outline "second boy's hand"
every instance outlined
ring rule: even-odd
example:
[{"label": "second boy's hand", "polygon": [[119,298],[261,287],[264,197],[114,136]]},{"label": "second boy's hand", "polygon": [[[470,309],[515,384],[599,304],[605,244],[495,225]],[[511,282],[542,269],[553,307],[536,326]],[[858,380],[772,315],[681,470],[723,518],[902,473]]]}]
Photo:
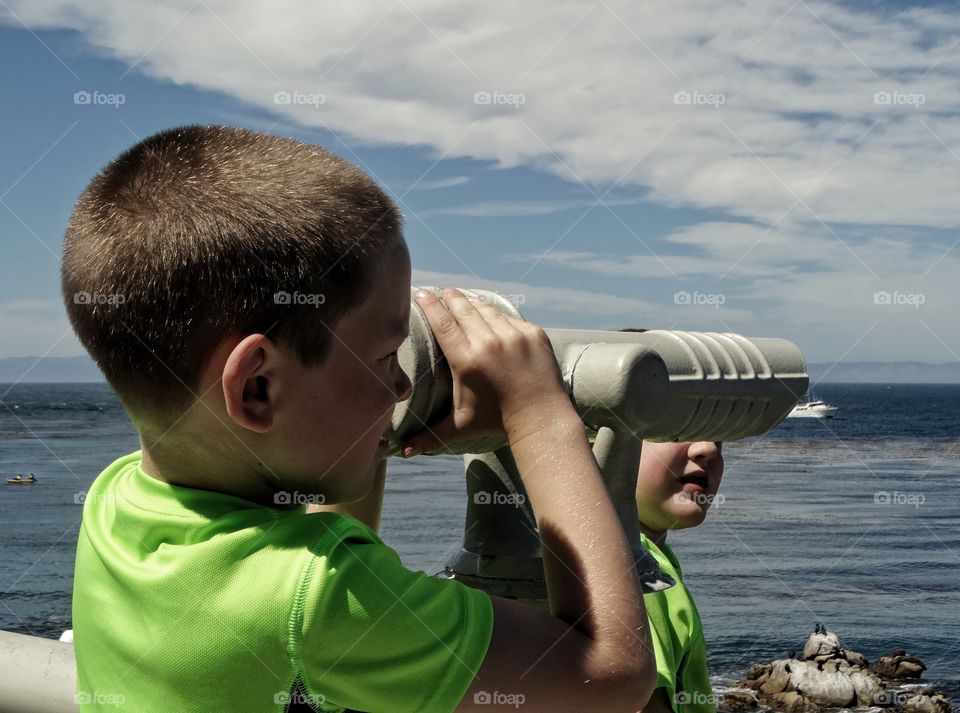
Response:
[{"label": "second boy's hand", "polygon": [[453,409],[447,418],[407,442],[408,452],[422,452],[489,433],[505,432],[537,518],[551,614],[499,597],[491,597],[494,607],[494,629],[487,657],[457,711],[470,710],[477,695],[491,689],[524,693],[526,710],[575,710],[598,706],[604,710],[638,710],[646,704],[655,685],[656,670],[645,612],[631,552],[585,436],[583,425],[566,393],[551,345],[542,328],[503,314],[483,302],[471,302],[458,290],[447,288],[442,299],[422,290],[415,295],[450,365],[454,384]]}]

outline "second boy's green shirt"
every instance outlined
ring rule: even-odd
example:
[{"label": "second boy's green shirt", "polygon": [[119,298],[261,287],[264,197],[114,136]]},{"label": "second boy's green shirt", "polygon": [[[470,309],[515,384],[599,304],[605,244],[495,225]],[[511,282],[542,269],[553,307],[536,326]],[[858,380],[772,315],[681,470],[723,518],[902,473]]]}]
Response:
[{"label": "second boy's green shirt", "polygon": [[671,549],[665,544],[660,547],[641,534],[642,545],[656,560],[661,570],[677,583],[659,590],[645,593],[644,599],[657,661],[657,686],[665,688],[673,710],[679,713],[715,713],[716,705],[707,667],[707,652],[701,621],[692,597],[683,583],[680,564]]}]

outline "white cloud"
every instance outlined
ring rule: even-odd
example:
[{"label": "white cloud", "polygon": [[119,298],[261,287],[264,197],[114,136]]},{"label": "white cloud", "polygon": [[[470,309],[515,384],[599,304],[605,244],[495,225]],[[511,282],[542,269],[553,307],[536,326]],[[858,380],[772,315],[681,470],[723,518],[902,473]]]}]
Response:
[{"label": "white cloud", "polygon": [[[594,199],[568,199],[564,200],[516,201],[492,201],[452,206],[421,211],[418,213],[422,218],[434,215],[444,215],[489,218],[496,218],[544,215],[573,210],[584,211],[599,203]],[[638,198],[610,198],[603,201],[607,206],[636,205],[642,201]]]},{"label": "white cloud", "polygon": [[655,254],[641,254],[631,255],[565,250],[553,250],[540,254],[506,255],[508,261],[531,264],[537,263],[609,277],[646,278],[660,278],[690,274],[714,274],[717,264],[708,258],[679,255],[668,255],[659,251]]},{"label": "white cloud", "polygon": [[418,213],[422,217],[429,217],[435,215],[443,215],[488,218],[496,218],[545,215],[574,209],[578,207],[582,209],[587,206],[581,201],[492,201],[425,210]]},{"label": "white cloud", "polygon": [[469,182],[470,178],[466,176],[456,176],[451,178],[432,180],[424,180],[420,181],[413,186],[413,190],[435,190],[463,185]]},{"label": "white cloud", "polygon": [[[916,240],[915,231],[895,227],[870,231],[842,242],[822,226],[807,225],[796,231],[771,230],[761,242],[755,242],[765,229],[753,224],[699,223],[668,235],[665,242],[693,249],[693,255],[672,255],[660,250],[655,258],[646,253],[610,254],[580,250],[554,251],[546,255],[511,255],[515,262],[529,262],[539,259],[564,271],[607,278],[633,278],[637,290],[659,305],[644,325],[670,326],[678,319],[677,328],[730,330],[753,336],[775,335],[797,342],[811,361],[860,360],[950,361],[960,358],[960,329],[954,315],[958,299],[955,275],[960,274],[960,251],[949,250],[958,238]],[[724,295],[725,303],[720,311],[675,309],[668,301],[672,290]],[[665,266],[677,277],[670,279]]]},{"label": "white cloud", "polygon": [[517,281],[489,280],[466,274],[445,273],[415,269],[412,278],[413,284],[419,286],[450,286],[469,289],[484,289],[493,291],[505,296],[518,298],[513,302],[520,304],[521,310],[534,309],[558,313],[582,314],[588,317],[601,316],[620,316],[630,314],[653,314],[659,306],[644,300],[569,288],[560,288],[548,286],[537,286]]},{"label": "white cloud", "polygon": [[[818,340],[816,360],[834,358],[866,333],[848,358],[916,358],[918,348],[938,359],[949,358],[927,325],[952,349],[960,348],[960,328],[953,317],[960,249],[928,229],[960,229],[960,44],[960,12],[951,8],[916,8],[880,13],[827,2],[735,0],[719,7],[711,0],[605,0],[592,4],[539,1],[453,4],[439,0],[372,1],[364,3],[170,0],[160,4],[139,0],[7,0],[7,6],[32,28],[73,28],[95,46],[152,77],[224,93],[300,126],[333,130],[354,144],[422,146],[434,158],[469,158],[548,171],[601,192],[614,185],[666,205],[710,209],[728,217],[672,232],[654,246],[658,255],[603,255],[587,245],[561,242],[553,253],[519,257],[602,277],[725,279],[730,298],[723,318],[752,332]],[[575,320],[639,314],[663,327],[688,314],[652,301],[568,288],[531,287],[520,281],[501,283],[507,292],[528,288],[537,310]],[[543,215],[565,208],[559,201],[515,201],[443,208],[450,216]],[[870,295],[901,286],[930,295],[921,313],[879,311],[880,327]],[[462,186],[426,175],[421,188]],[[297,94],[323,96],[324,102],[296,101]],[[275,103],[276,92],[290,92],[290,102]]]},{"label": "white cloud", "polygon": [[[957,11],[919,8],[882,16],[826,3],[727,2],[722,13],[708,1],[559,3],[542,0],[517,5],[504,0],[455,6],[435,0],[343,4],[292,0],[286,3],[173,0],[159,5],[142,0],[11,0],[9,7],[31,27],[72,27],[97,45],[151,76],[224,92],[305,126],[326,127],[366,143],[424,145],[444,155],[493,160],[504,166],[533,165],[591,183],[649,186],[653,200],[719,209],[769,225],[800,196],[824,221],[960,226],[960,202],[953,200],[960,185],[960,125],[953,119],[960,105],[960,51],[951,50],[960,22]],[[324,96],[324,103],[274,103],[278,91]],[[475,103],[476,92],[488,92],[489,103]],[[875,103],[877,92],[887,92],[888,103]]]},{"label": "white cloud", "polygon": [[[838,258],[850,257],[845,248],[831,237],[826,239],[808,226],[798,226],[788,233],[775,227],[769,228],[755,224],[732,222],[709,221],[686,226],[664,236],[655,249],[641,250],[638,241],[636,254],[614,253],[554,249],[540,254],[518,254],[506,256],[509,261],[521,263],[539,263],[602,276],[683,280],[690,277],[721,279],[728,275],[738,278],[755,278],[786,274],[794,271],[796,261],[803,257],[797,249],[802,245],[804,250],[815,246],[805,258],[830,271]],[[747,286],[748,282],[741,280],[741,286]]]},{"label": "white cloud", "polygon": [[547,327],[561,327],[603,329],[613,329],[630,326],[703,330],[718,330],[718,320],[743,323],[750,315],[749,311],[723,305],[718,309],[712,306],[680,305],[674,303],[672,289],[663,301],[622,297],[615,294],[564,287],[540,286],[522,282],[480,278],[470,275],[427,271],[414,269],[412,279],[415,286],[452,286],[461,288],[491,290],[504,296],[517,306],[526,318]]}]

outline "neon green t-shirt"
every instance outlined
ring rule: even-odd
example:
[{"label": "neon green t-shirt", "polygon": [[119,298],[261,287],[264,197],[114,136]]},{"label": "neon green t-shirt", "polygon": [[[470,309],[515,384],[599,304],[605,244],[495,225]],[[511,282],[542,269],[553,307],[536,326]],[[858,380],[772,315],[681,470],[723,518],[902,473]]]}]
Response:
[{"label": "neon green t-shirt", "polygon": [[682,581],[682,571],[678,560],[666,543],[660,547],[641,534],[641,545],[655,558],[661,570],[677,583],[656,591],[645,592],[644,599],[657,661],[657,686],[665,688],[672,707],[678,713],[716,713],[716,704],[707,667],[707,651],[701,621],[692,597]]},{"label": "neon green t-shirt", "polygon": [[225,494],[166,484],[141,472],[139,452],[114,461],[96,480],[87,494],[78,545],[73,600],[74,643],[78,677],[77,699],[83,710],[188,711],[284,711],[292,703],[306,703],[319,711],[452,711],[467,691],[487,652],[493,625],[492,603],[485,592],[404,569],[397,554],[361,521],[340,514],[276,510]]}]

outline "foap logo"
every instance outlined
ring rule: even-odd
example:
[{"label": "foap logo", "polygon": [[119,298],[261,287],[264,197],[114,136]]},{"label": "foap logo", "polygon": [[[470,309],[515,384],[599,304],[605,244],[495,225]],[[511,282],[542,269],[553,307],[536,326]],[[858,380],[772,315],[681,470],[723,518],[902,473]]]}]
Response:
[{"label": "foap logo", "polygon": [[674,698],[676,705],[707,706],[715,707],[721,700],[712,692],[708,694],[701,691],[680,691],[675,694]]},{"label": "foap logo", "polygon": [[893,292],[885,291],[879,291],[874,293],[873,300],[875,305],[910,306],[917,309],[927,301],[924,293],[907,293],[894,290]]},{"label": "foap logo", "polygon": [[124,94],[120,93],[105,93],[98,91],[88,91],[83,90],[73,93],[73,104],[83,106],[106,106],[118,108],[127,102]]},{"label": "foap logo", "polygon": [[80,705],[95,705],[100,707],[111,706],[116,708],[124,704],[126,699],[124,694],[107,692],[78,690],[74,695],[75,704]]},{"label": "foap logo", "polygon": [[525,695],[521,693],[508,693],[496,691],[491,692],[483,691],[479,691],[474,694],[474,705],[511,705],[518,709],[525,701]]},{"label": "foap logo", "polygon": [[498,91],[479,91],[474,93],[473,98],[474,105],[502,105],[511,106],[518,108],[523,105],[526,101],[525,95],[521,93],[506,93]]},{"label": "foap logo", "polygon": [[279,691],[274,694],[274,705],[284,705],[286,710],[290,709],[294,706],[305,706],[311,709],[319,710],[326,702],[325,696],[321,694],[311,694],[298,690],[293,691]]},{"label": "foap logo", "polygon": [[278,305],[294,305],[298,306],[305,305],[317,308],[325,303],[325,295],[321,293],[306,293],[281,291],[274,294],[274,303]]},{"label": "foap logo", "polygon": [[878,491],[874,493],[874,503],[880,505],[912,506],[918,508],[925,503],[926,499],[924,493],[909,493],[897,491],[890,492],[886,491]]},{"label": "foap logo", "polygon": [[327,102],[324,94],[320,93],[308,93],[297,91],[279,91],[273,94],[273,103],[277,105],[298,105],[311,106],[316,109]]},{"label": "foap logo", "polygon": [[274,495],[274,503],[277,505],[289,506],[290,505],[307,505],[314,504],[321,505],[325,503],[325,496],[321,494],[309,493],[304,493],[297,491],[277,491]]},{"label": "foap logo", "polygon": [[873,98],[874,104],[882,106],[911,106],[916,109],[925,104],[926,98],[924,94],[920,93],[908,93],[897,91],[879,91],[874,93]]},{"label": "foap logo", "polygon": [[521,493],[506,493],[498,491],[493,492],[483,491],[479,491],[474,494],[474,503],[478,505],[510,505],[516,507],[522,506],[526,501],[526,497]]},{"label": "foap logo", "polygon": [[908,697],[907,693],[901,691],[887,690],[883,690],[878,693],[874,694],[873,705],[881,707],[888,707],[901,706],[905,704]]},{"label": "foap logo", "polygon": [[708,93],[697,91],[690,91],[682,90],[677,92],[673,96],[673,101],[675,105],[681,105],[704,106],[711,107],[718,109],[725,104],[726,100],[725,94],[719,93]]},{"label": "foap logo", "polygon": [[74,292],[73,299],[74,304],[83,305],[106,305],[115,306],[123,304],[126,300],[126,296],[121,293],[93,293],[85,291]]},{"label": "foap logo", "polygon": [[525,294],[517,293],[496,293],[496,297],[486,294],[480,293],[475,296],[467,297],[470,301],[486,303],[497,307],[497,297],[504,299],[516,307],[524,305],[526,301]]},{"label": "foap logo", "polygon": [[124,498],[120,495],[115,493],[107,493],[90,495],[86,490],[74,492],[73,499],[74,504],[81,505],[88,501],[98,504],[111,504],[123,502]]},{"label": "foap logo", "polygon": [[696,291],[692,292],[686,291],[679,291],[674,294],[673,298],[674,304],[679,305],[713,306],[716,310],[726,302],[725,294],[720,293],[704,293]]},{"label": "foap logo", "polygon": [[693,492],[681,491],[674,496],[677,502],[683,503],[692,501],[703,507],[720,506],[725,500],[725,496],[720,493],[713,494],[702,492]]}]

